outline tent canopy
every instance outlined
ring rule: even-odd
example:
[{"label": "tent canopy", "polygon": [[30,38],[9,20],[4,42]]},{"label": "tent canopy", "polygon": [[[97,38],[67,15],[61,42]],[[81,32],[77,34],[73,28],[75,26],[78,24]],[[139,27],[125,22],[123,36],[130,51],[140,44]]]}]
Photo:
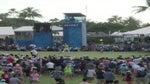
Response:
[{"label": "tent canopy", "polygon": [[122,32],[118,31],[119,32],[115,32],[110,35],[112,36],[122,36],[124,34]]},{"label": "tent canopy", "polygon": [[12,27],[0,27],[0,36],[4,36],[7,35],[5,36],[10,35],[15,35],[14,31]]},{"label": "tent canopy", "polygon": [[62,31],[63,29],[63,27],[55,26],[50,27],[52,28],[52,31]]},{"label": "tent canopy", "polygon": [[[33,32],[33,26],[24,26],[14,29],[15,32]],[[53,26],[51,27],[53,31],[62,31],[64,29],[61,27],[57,26]]]},{"label": "tent canopy", "polygon": [[150,35],[150,26],[142,28],[135,30],[122,33],[125,35],[137,35],[135,34],[140,35],[141,34],[146,35]]},{"label": "tent canopy", "polygon": [[33,26],[24,26],[14,29],[15,32],[33,32]]}]

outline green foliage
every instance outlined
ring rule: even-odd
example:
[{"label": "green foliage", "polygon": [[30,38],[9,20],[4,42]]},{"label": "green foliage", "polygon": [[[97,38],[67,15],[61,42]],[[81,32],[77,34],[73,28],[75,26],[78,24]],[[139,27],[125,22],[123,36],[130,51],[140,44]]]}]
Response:
[{"label": "green foliage", "polygon": [[91,32],[98,32],[99,31],[107,33],[111,31],[111,32],[120,31],[127,31],[139,28],[140,26],[141,28],[141,21],[134,19],[136,18],[130,17],[126,19],[122,19],[122,17],[117,16],[113,16],[110,18],[108,18],[108,22],[102,22],[104,23],[100,22],[98,23],[87,21],[87,31],[89,32],[93,31]]},{"label": "green foliage", "polygon": [[134,13],[140,13],[145,11],[149,9],[150,7],[150,0],[146,0],[146,6],[135,6],[133,7],[137,9],[133,10],[136,12]]},{"label": "green foliage", "polygon": [[35,17],[42,17],[42,15],[40,14],[38,9],[34,9],[33,7],[28,7],[24,9],[21,11],[16,11],[16,9],[14,8],[8,9],[10,10],[6,13],[1,13],[0,16],[0,26],[13,26],[15,29],[15,27],[24,26],[31,26],[36,22],[38,22],[33,20]]},{"label": "green foliage", "polygon": [[28,7],[24,9],[20,12],[19,17],[24,19],[29,18],[27,19],[32,19],[32,20],[36,17],[43,17],[41,16],[43,15],[39,14],[39,10],[37,9],[32,8],[34,7]]},{"label": "green foliage", "polygon": [[60,20],[57,18],[52,18],[54,19],[50,19],[49,21],[52,25],[59,26],[63,26],[63,24],[64,20]]},{"label": "green foliage", "polygon": [[[102,32],[107,33],[107,34],[111,32],[111,33],[117,31],[127,31],[139,28],[140,26],[141,28],[141,23],[140,21],[135,19],[136,18],[131,17],[124,19],[121,17],[117,16],[113,16],[109,18],[108,17],[108,22],[99,22],[87,21],[87,32]],[[11,26],[15,27],[29,25],[33,25],[35,21],[34,22],[34,18],[38,17],[39,18],[43,16],[40,14],[38,9],[34,9],[33,7],[28,7],[20,11],[16,11],[16,9],[14,8],[8,9],[10,10],[6,13],[1,13],[0,16],[0,26]],[[52,18],[54,19],[50,19],[49,22],[51,22],[52,25],[60,26],[64,26],[63,25],[64,20],[61,20],[57,18]],[[142,25],[145,26],[147,25]]]},{"label": "green foliage", "polygon": [[32,20],[28,20],[19,18],[7,18],[7,19],[0,21],[0,26],[11,26],[15,27],[24,26],[31,26],[37,21]]}]

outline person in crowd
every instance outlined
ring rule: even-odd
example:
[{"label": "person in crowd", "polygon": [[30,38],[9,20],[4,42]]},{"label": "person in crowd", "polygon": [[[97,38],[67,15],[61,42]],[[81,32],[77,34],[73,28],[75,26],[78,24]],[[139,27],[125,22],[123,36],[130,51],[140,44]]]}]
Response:
[{"label": "person in crowd", "polygon": [[87,79],[89,78],[83,78],[82,82],[79,84],[91,84],[89,80]]},{"label": "person in crowd", "polygon": [[147,81],[148,79],[148,84],[150,84],[150,72],[148,72],[146,76]]},{"label": "person in crowd", "polygon": [[16,74],[14,74],[13,77],[10,78],[9,83],[10,84],[22,84],[21,80],[18,80],[20,79],[16,77]]},{"label": "person in crowd", "polygon": [[104,76],[104,70],[101,69],[101,66],[99,67],[98,68],[96,71],[97,84],[104,84],[105,83]]},{"label": "person in crowd", "polygon": [[139,68],[136,73],[136,83],[139,84],[146,84],[145,75],[146,77],[146,71],[141,69],[142,68]]},{"label": "person in crowd", "polygon": [[122,64],[121,64],[119,69],[122,76],[126,76],[125,75],[128,70],[128,66],[124,63]]},{"label": "person in crowd", "polygon": [[0,82],[0,84],[7,84],[5,80],[3,79],[1,79]]},{"label": "person in crowd", "polygon": [[51,74],[54,69],[54,65],[55,65],[53,62],[49,61],[46,65],[47,69],[49,74]]},{"label": "person in crowd", "polygon": [[119,84],[119,80],[114,80],[114,83],[112,84]]},{"label": "person in crowd", "polygon": [[70,50],[69,45],[65,43],[63,47],[64,47],[63,52],[70,52]]},{"label": "person in crowd", "polygon": [[9,83],[9,78],[10,80],[9,76],[9,72],[8,71],[4,71],[4,74],[2,74],[2,78],[4,79],[6,83]]},{"label": "person in crowd", "polygon": [[33,69],[33,72],[32,70],[30,76],[31,84],[38,84],[39,82],[39,78],[40,76],[38,72],[37,74],[37,69]]},{"label": "person in crowd", "polygon": [[21,68],[20,64],[16,64],[13,68],[14,73],[21,74],[22,75],[23,74],[22,70],[22,66]]},{"label": "person in crowd", "polygon": [[56,82],[56,84],[60,84],[58,83],[62,82],[63,79],[62,78],[63,72],[61,71],[61,67],[57,66],[55,69],[54,73],[53,71],[53,76]]},{"label": "person in crowd", "polygon": [[86,76],[91,83],[93,81],[95,76],[96,76],[95,68],[94,67],[90,67],[87,69]]},{"label": "person in crowd", "polygon": [[125,80],[127,84],[132,84],[133,80],[131,71],[127,71],[125,75],[124,81]]},{"label": "person in crowd", "polygon": [[32,57],[36,57],[38,54],[37,50],[34,48],[30,51],[30,52],[32,56]]},{"label": "person in crowd", "polygon": [[113,79],[114,81],[115,77],[111,70],[110,69],[106,69],[106,72],[104,74],[105,84],[113,84]]},{"label": "person in crowd", "polygon": [[72,72],[72,67],[68,64],[67,64],[64,69],[64,73],[66,77],[72,78],[73,73]]}]

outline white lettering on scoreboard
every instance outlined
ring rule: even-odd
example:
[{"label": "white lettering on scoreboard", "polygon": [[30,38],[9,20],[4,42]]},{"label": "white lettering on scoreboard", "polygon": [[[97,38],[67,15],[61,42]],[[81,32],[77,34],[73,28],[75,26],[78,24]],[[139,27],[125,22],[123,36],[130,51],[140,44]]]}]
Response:
[{"label": "white lettering on scoreboard", "polygon": [[64,26],[69,27],[69,26],[72,27],[78,27],[80,25],[78,24],[64,24]]}]

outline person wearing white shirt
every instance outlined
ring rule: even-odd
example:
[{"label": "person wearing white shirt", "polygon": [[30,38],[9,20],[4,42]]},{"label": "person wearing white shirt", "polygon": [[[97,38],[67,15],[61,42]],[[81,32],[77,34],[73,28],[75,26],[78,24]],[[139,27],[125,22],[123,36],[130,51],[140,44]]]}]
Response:
[{"label": "person wearing white shirt", "polygon": [[38,54],[37,50],[33,49],[32,51],[31,49],[31,55],[34,57],[36,57]]},{"label": "person wearing white shirt", "polygon": [[48,72],[50,72],[51,73],[54,69],[54,63],[50,61],[46,64],[46,65]]}]

